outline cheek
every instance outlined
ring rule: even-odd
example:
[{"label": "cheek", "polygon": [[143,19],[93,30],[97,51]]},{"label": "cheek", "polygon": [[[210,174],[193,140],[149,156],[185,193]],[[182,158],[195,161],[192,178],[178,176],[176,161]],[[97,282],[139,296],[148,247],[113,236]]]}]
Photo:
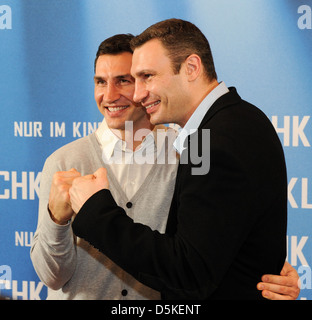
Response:
[{"label": "cheek", "polygon": [[159,81],[153,85],[153,88],[151,88],[151,92],[153,92],[155,96],[157,96],[161,97],[162,101],[162,102],[169,103],[176,98],[177,95],[181,95],[182,94],[181,90],[182,90],[177,83],[178,82],[174,80],[170,77],[171,78],[167,78],[159,79]]},{"label": "cheek", "polygon": [[125,98],[133,103],[134,89],[134,87],[130,87],[126,89],[124,89],[121,93],[121,95],[125,97]]},{"label": "cheek", "polygon": [[187,91],[185,87],[184,86],[183,82],[179,81],[172,81],[170,85],[168,85],[168,88],[170,89],[167,90],[168,94],[168,98],[172,104],[183,104],[185,100]]},{"label": "cheek", "polygon": [[144,108],[142,107],[137,107],[139,106],[132,105],[132,110],[131,115],[130,117],[134,120],[136,120],[146,116],[146,112]]},{"label": "cheek", "polygon": [[103,99],[103,94],[104,96],[103,90],[98,89],[100,88],[95,88],[94,93],[94,98],[97,104],[99,105]]}]

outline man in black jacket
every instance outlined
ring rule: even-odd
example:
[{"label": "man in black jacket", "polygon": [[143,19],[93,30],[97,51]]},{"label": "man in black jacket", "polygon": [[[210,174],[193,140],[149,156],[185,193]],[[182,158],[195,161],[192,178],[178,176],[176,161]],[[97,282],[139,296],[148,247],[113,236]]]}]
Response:
[{"label": "man in black jacket", "polygon": [[132,73],[136,80],[135,101],[140,102],[150,115],[152,124],[175,122],[183,128],[175,143],[176,149],[182,154],[165,235],[161,234],[144,225],[133,222],[115,202],[110,192],[104,169],[99,169],[94,175],[75,180],[70,192],[72,206],[75,212],[79,212],[73,223],[73,229],[76,235],[87,240],[141,282],[161,292],[163,299],[261,299],[261,294],[255,287],[264,273],[279,274],[286,258],[287,194],[286,168],[283,151],[278,137],[269,120],[259,109],[240,98],[235,88],[227,88],[223,82],[218,82],[208,41],[196,26],[183,20],[170,19],[152,26],[133,40],[134,52],[133,56]]}]

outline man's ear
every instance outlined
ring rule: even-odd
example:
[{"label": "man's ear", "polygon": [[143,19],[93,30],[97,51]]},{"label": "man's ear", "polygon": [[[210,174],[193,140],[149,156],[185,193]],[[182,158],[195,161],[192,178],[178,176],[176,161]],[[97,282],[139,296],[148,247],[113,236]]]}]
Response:
[{"label": "man's ear", "polygon": [[199,76],[201,72],[202,68],[202,63],[201,59],[198,55],[194,54],[191,54],[185,61],[185,71],[189,82],[196,80]]}]

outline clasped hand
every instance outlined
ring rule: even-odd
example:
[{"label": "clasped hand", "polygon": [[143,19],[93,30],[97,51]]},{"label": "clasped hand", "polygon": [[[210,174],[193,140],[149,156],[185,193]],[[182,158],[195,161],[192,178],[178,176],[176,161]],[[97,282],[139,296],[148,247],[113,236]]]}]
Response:
[{"label": "clasped hand", "polygon": [[109,185],[107,177],[107,172],[105,168],[100,168],[94,173],[86,176],[78,177],[73,180],[72,185],[69,189],[69,193],[71,206],[74,212],[78,213],[81,208],[86,201],[94,194],[103,189],[108,189]]},{"label": "clasped hand", "polygon": [[107,172],[105,168],[100,168],[94,173],[89,175],[83,176],[75,169],[72,169],[68,171],[63,171],[55,173],[53,177],[49,198],[49,209],[52,220],[58,224],[63,225],[67,223],[72,217],[74,213],[78,213],[85,202],[94,194],[102,189],[108,189],[109,185],[107,177]]}]

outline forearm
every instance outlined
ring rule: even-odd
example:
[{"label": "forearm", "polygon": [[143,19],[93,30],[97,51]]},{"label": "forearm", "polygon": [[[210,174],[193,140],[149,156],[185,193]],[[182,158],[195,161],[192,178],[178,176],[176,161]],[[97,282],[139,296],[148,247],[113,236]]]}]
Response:
[{"label": "forearm", "polygon": [[76,252],[74,244],[74,240],[72,230],[70,224],[64,226],[58,225],[51,219],[47,210],[46,211],[36,232],[34,238],[31,250],[31,258],[35,269],[40,279],[50,288],[56,290],[62,287],[71,277],[75,269],[76,263]]},{"label": "forearm", "polygon": [[60,288],[71,278],[76,266],[76,252],[73,233],[70,224],[62,226],[57,224],[52,220],[48,211],[49,196],[52,179],[54,173],[62,169],[57,164],[54,158],[48,158],[45,164],[41,175],[39,205],[38,224],[32,245],[30,254],[33,265],[40,279],[49,287],[55,290]]},{"label": "forearm", "polygon": [[108,190],[102,190],[90,199],[78,214],[73,223],[73,229],[76,235],[86,240],[105,254],[109,256],[112,260],[142,283],[162,293],[163,298],[168,299],[200,299],[208,294],[207,290],[213,291],[216,287],[207,279],[203,280],[203,275],[202,270],[205,268],[202,260],[196,252],[179,235],[175,236],[164,235],[152,230],[148,227],[138,223],[134,223],[132,219],[128,217],[121,207],[117,206]]}]

